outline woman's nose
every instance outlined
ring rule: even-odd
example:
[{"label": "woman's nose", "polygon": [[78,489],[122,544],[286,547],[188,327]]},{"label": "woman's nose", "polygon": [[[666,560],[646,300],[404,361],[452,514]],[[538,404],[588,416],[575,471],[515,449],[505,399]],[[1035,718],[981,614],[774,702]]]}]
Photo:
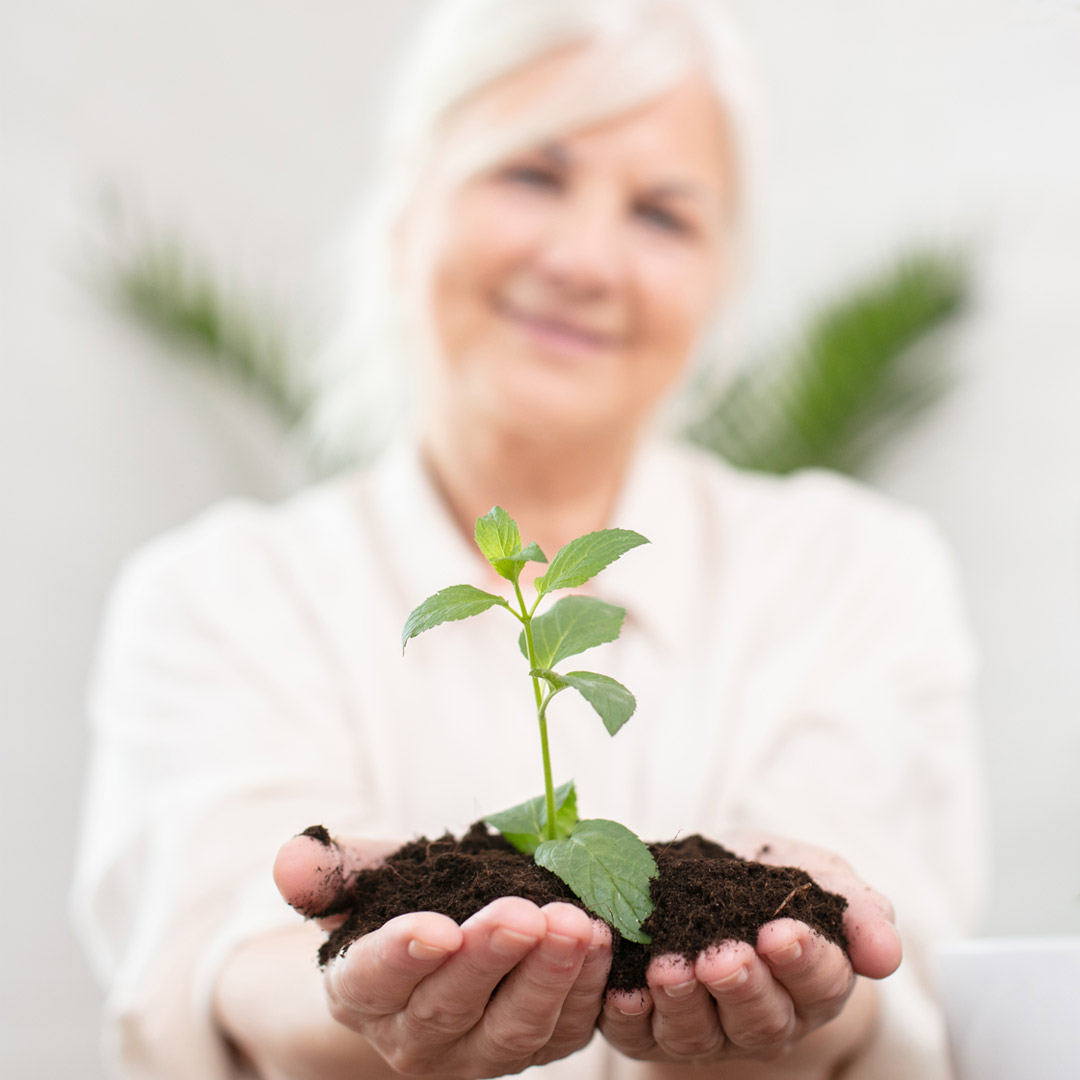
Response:
[{"label": "woman's nose", "polygon": [[599,199],[566,199],[549,220],[541,237],[537,259],[538,267],[552,284],[574,295],[600,295],[616,289],[623,279],[626,269],[626,255],[619,216],[616,208]]}]

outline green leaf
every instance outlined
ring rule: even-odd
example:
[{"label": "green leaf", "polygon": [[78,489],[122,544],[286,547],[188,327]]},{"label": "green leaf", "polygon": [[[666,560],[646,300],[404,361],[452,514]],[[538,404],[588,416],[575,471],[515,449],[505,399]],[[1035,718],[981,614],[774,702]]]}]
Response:
[{"label": "green leaf", "polygon": [[[598,645],[614,641],[619,635],[626,610],[595,598],[579,596],[561,598],[548,612],[533,618],[531,625],[537,666],[543,668],[551,668],[561,660]],[[519,638],[519,645],[524,656],[529,659],[527,641],[523,630]]]},{"label": "green leaf", "polygon": [[[543,840],[547,821],[546,799],[543,794],[507,810],[487,816],[483,820],[501,833],[518,850],[527,855],[531,855]],[[576,791],[572,780],[554,789],[556,811],[556,835],[560,838],[568,836],[578,821]]]},{"label": "green leaf", "polygon": [[536,589],[540,595],[559,589],[577,587],[583,584],[628,551],[638,546],[649,542],[645,537],[633,531],[620,529],[608,529],[590,533],[569,542],[556,553],[546,574],[536,580]]},{"label": "green leaf", "polygon": [[949,343],[939,332],[965,310],[969,298],[971,273],[963,253],[914,249],[814,311],[799,337],[747,363],[733,383],[720,388],[701,385],[693,394],[699,412],[684,433],[692,442],[717,453],[738,467],[784,474],[810,466],[863,474],[896,433],[943,395],[955,377],[946,362]]},{"label": "green leaf", "polygon": [[578,671],[562,674],[544,669],[535,669],[529,674],[546,679],[554,689],[559,690],[569,687],[576,689],[598,713],[610,735],[614,736],[630,718],[636,709],[636,698],[626,687],[611,677],[596,672]]},{"label": "green leaf", "polygon": [[641,930],[641,925],[653,910],[649,882],[659,871],[646,845],[625,826],[603,819],[589,819],[578,823],[568,838],[541,843],[534,853],[534,861],[557,875],[593,913],[609,922],[627,939],[643,944],[650,944],[651,938]]},{"label": "green leaf", "polygon": [[456,585],[444,589],[429,597],[410,613],[402,632],[402,651],[411,638],[442,623],[464,619],[481,613],[496,605],[509,609],[509,605],[505,599],[469,585]]},{"label": "green leaf", "polygon": [[475,528],[475,542],[487,560],[494,566],[498,560],[512,556],[521,550],[521,538],[517,524],[503,508],[495,505],[487,514],[477,518]]},{"label": "green leaf", "polygon": [[295,363],[293,329],[271,305],[225,284],[210,259],[174,231],[151,225],[117,197],[107,208],[108,244],[94,270],[94,283],[106,297],[163,338],[185,347],[174,352],[179,359],[204,365],[259,398],[290,428],[303,420],[313,406],[312,396]]},{"label": "green leaf", "polygon": [[500,575],[510,581],[517,581],[523,565],[527,562],[532,561],[540,563],[547,563],[547,558],[537,544],[533,542],[514,554],[503,558],[496,559],[492,564]]}]

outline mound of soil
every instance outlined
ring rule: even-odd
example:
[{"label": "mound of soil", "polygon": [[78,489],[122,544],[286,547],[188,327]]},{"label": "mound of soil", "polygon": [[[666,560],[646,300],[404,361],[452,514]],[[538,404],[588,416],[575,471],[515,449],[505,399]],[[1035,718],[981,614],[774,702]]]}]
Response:
[{"label": "mound of soil", "polygon": [[[654,910],[642,928],[653,938],[648,947],[626,940],[614,930],[614,953],[608,989],[631,990],[646,986],[646,969],[651,958],[665,953],[679,954],[691,961],[709,945],[733,939],[755,944],[759,928],[778,916],[799,919],[830,941],[847,948],[841,920],[847,900],[822,889],[800,868],[770,866],[742,859],[716,843],[695,834],[669,844],[649,845],[660,871],[652,883]],[[434,841],[422,837],[401,847],[378,869],[361,871],[347,897],[333,913],[348,913],[345,923],[331,934],[318,953],[321,965],[345,951],[353,941],[392,918],[413,911],[435,911],[461,923],[492,900],[512,894],[542,905],[560,900],[584,907],[559,878],[513,848],[505,839],[477,821],[460,840],[448,834]],[[305,833],[329,844],[329,834],[319,825]]]}]

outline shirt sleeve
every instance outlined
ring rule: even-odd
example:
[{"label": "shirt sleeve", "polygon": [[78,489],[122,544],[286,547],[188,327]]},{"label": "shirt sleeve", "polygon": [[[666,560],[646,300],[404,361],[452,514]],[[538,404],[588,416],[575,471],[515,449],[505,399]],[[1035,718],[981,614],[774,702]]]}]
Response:
[{"label": "shirt sleeve", "polygon": [[233,505],[144,549],[124,569],[110,599],[90,694],[93,750],[73,899],[74,920],[106,991],[107,1052],[121,1076],[217,1080],[238,1075],[227,1046],[213,1025],[210,1004],[214,975],[226,952],[247,937],[302,921],[280,898],[272,881],[272,862],[280,844],[311,823],[322,822],[335,831],[365,832],[367,824],[354,770],[346,704],[297,591],[291,587],[288,565],[259,539],[259,508]]},{"label": "shirt sleeve", "polygon": [[832,507],[831,525],[803,550],[800,580],[792,580],[778,617],[794,628],[756,676],[736,775],[741,786],[735,801],[738,822],[817,843],[845,857],[865,880],[893,901],[906,952],[900,970],[881,984],[882,1024],[871,1052],[846,1076],[854,1080],[949,1076],[943,1022],[934,997],[928,954],[934,940],[970,933],[977,916],[984,872],[983,802],[973,713],[974,651],[959,599],[956,574],[938,532],[919,513],[890,506],[866,515]]}]

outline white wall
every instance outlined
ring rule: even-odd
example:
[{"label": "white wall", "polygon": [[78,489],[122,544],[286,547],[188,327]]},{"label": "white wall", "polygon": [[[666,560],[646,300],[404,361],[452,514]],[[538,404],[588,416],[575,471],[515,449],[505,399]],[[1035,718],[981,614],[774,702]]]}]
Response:
[{"label": "white wall", "polygon": [[985,922],[988,933],[1080,933],[1080,598],[1080,198],[1080,3],[930,0],[863,4],[850,0],[817,0],[810,4],[739,0],[738,8],[760,43],[773,99],[773,183],[751,322],[761,336],[840,280],[917,238],[964,242],[976,253],[977,303],[951,341],[960,383],[948,402],[898,445],[874,476],[884,489],[932,511],[957,552],[983,657],[982,710],[993,822],[994,873]]},{"label": "white wall", "polygon": [[[81,699],[103,595],[124,552],[229,492],[275,497],[301,482],[302,468],[259,411],[170,359],[159,343],[98,306],[76,279],[93,233],[95,190],[110,179],[136,195],[154,220],[174,225],[254,293],[302,311],[323,246],[346,211],[367,162],[367,136],[378,87],[422,0],[391,4],[337,1],[304,7],[281,0],[191,0],[185,5],[47,0],[31,4],[0,3],[0,471],[4,509],[0,534],[0,692],[6,731],[0,785],[6,839],[0,913],[9,930],[0,993],[0,1074],[23,1077],[94,1079],[96,993],[66,926],[64,913],[85,748]],[[877,472],[881,486],[936,513],[957,549],[986,663],[983,702],[997,864],[986,928],[1002,932],[1080,932],[1080,662],[1080,494],[1073,469],[1080,458],[1080,367],[1073,360],[1080,335],[1080,7],[1072,0],[875,0],[739,0],[772,86],[774,155],[769,205],[748,316],[751,339],[763,341],[793,328],[804,306],[918,238],[973,238],[980,256],[979,302],[953,342],[963,381],[948,403],[903,441]]]}]

